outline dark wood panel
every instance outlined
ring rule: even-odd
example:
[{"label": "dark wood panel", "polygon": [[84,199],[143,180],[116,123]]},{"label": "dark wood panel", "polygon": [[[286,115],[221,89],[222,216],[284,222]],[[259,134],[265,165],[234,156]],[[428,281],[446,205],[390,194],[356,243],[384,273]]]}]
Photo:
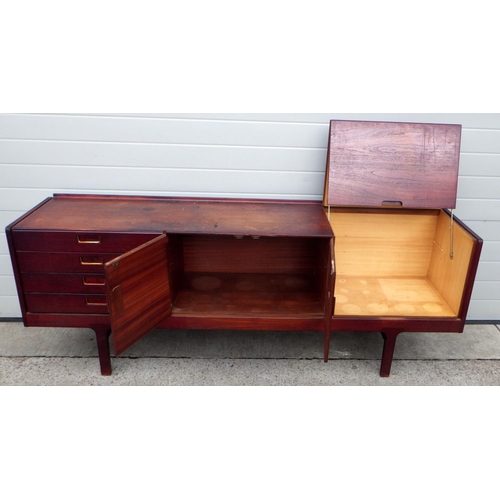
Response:
[{"label": "dark wood panel", "polygon": [[26,313],[25,326],[51,327],[55,326],[59,327],[82,328],[87,328],[91,329],[98,328],[104,328],[109,329],[109,316],[107,312],[103,313],[101,312],[88,314],[86,313],[76,313],[72,314],[68,313]]},{"label": "dark wood panel", "polygon": [[466,320],[478,268],[483,245],[483,239],[462,222],[459,218],[454,217],[454,221],[474,240],[473,249],[469,263],[468,268],[466,282],[465,284],[458,316],[462,319],[462,325],[464,325]]},{"label": "dark wood panel", "polygon": [[82,195],[70,196],[57,196],[42,206],[29,217],[22,220],[16,226],[16,230],[75,231],[95,233],[104,232],[134,232],[201,233],[234,235],[287,236],[305,236],[332,237],[331,229],[322,211],[321,202],[294,202],[272,201],[189,199],[183,198],[161,198],[89,196]]},{"label": "dark wood panel", "polygon": [[81,273],[85,274],[90,273],[103,273],[105,263],[115,258],[119,255],[115,253],[103,254],[52,253],[24,252],[17,252],[18,261],[21,272],[26,273]]},{"label": "dark wood panel", "polygon": [[37,294],[27,293],[26,296],[27,311],[31,313],[73,313],[96,314],[108,314],[108,309],[106,295],[104,294],[73,295],[69,294]]},{"label": "dark wood panel", "polygon": [[17,230],[14,234],[14,241],[15,247],[19,251],[54,252],[70,252],[101,253],[106,252],[123,253],[129,251],[142,244],[155,238],[159,234],[135,234],[82,232],[84,233],[47,231],[23,231]]},{"label": "dark wood panel", "polygon": [[387,329],[399,329],[403,332],[442,332],[459,333],[463,332],[464,325],[464,321],[459,318],[427,317],[382,317],[384,316],[370,318],[365,316],[346,316],[340,317],[333,315],[331,326],[332,331],[373,332],[380,332]]},{"label": "dark wood panel", "polygon": [[341,206],[399,206],[409,208],[455,208],[456,198],[460,149],[461,125],[453,125],[376,122],[348,121],[331,121],[325,188],[325,204]]},{"label": "dark wood panel", "polygon": [[105,271],[107,283],[107,294],[110,311],[112,338],[116,355],[120,354],[137,341],[155,328],[171,314],[171,302],[167,256],[167,238],[164,234],[151,241],[105,264]]},{"label": "dark wood panel", "polygon": [[182,282],[184,271],[184,259],[183,244],[184,236],[180,235],[169,235],[167,248],[168,260],[169,277],[171,296],[175,297]]},{"label": "dark wood panel", "polygon": [[84,294],[89,293],[93,294],[98,293],[106,294],[106,283],[104,273],[100,274],[67,274],[45,273],[26,273],[22,275],[23,288],[26,292],[51,293],[77,293]]},{"label": "dark wood panel", "polygon": [[[318,285],[320,288],[320,295],[326,299],[328,299],[328,295],[333,296],[334,290],[334,275],[335,271],[334,256],[334,239],[329,240],[318,240],[317,243],[318,251],[315,259],[316,271],[315,271],[318,278]],[[330,317],[333,313],[333,310],[330,310]]]},{"label": "dark wood panel", "polygon": [[[284,331],[288,330],[319,331],[324,331],[324,322],[322,317],[273,317],[269,316],[263,317],[258,317],[254,315],[248,316],[242,316],[222,317],[215,317],[175,316],[171,316],[160,325],[161,328],[194,329],[198,329],[215,330],[219,329],[242,330],[275,330]],[[319,345],[317,349],[322,349]]]},{"label": "dark wood panel", "polygon": [[240,239],[233,237],[204,235],[200,236],[184,236],[184,264],[186,272],[268,273],[291,273],[302,274],[313,273],[316,265],[317,250],[317,240],[312,238],[266,238],[254,239],[247,237]]}]

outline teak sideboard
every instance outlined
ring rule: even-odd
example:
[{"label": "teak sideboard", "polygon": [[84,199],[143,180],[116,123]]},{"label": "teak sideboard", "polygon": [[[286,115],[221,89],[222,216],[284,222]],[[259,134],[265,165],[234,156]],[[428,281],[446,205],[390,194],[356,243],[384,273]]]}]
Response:
[{"label": "teak sideboard", "polygon": [[389,376],[397,337],[402,332],[463,332],[483,240],[452,214],[456,199],[461,130],[459,125],[419,124],[381,122],[331,121],[323,202],[80,195],[56,194],[7,227],[6,232],[25,326],[89,327],[95,331],[102,375],[111,375],[110,336],[117,356],[155,328],[261,330],[319,330],[324,332],[323,357],[328,362],[331,331],[381,331],[384,340],[380,376]]}]

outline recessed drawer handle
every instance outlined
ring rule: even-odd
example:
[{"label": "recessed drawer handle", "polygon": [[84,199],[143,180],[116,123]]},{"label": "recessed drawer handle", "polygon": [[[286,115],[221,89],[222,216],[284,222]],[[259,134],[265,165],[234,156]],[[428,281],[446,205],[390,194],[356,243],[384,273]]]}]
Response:
[{"label": "recessed drawer handle", "polygon": [[398,200],[385,200],[382,202],[382,206],[393,207],[401,207],[403,206],[403,202]]},{"label": "recessed drawer handle", "polygon": [[88,286],[105,286],[105,280],[104,280],[101,282],[88,282],[86,277],[84,277],[83,280],[83,285]]},{"label": "recessed drawer handle", "polygon": [[91,240],[89,236],[87,240],[85,236],[81,235],[77,235],[77,240],[79,244],[100,244],[101,242],[101,236],[96,237],[92,237],[92,239]]},{"label": "recessed drawer handle", "polygon": [[101,259],[97,261],[91,261],[85,260],[85,258],[84,257],[80,257],[80,261],[82,265],[93,266],[101,266],[104,264],[103,259]]},{"label": "recessed drawer handle", "polygon": [[107,302],[101,303],[103,302],[93,302],[92,299],[86,298],[86,305],[89,306],[106,306],[107,308]]}]

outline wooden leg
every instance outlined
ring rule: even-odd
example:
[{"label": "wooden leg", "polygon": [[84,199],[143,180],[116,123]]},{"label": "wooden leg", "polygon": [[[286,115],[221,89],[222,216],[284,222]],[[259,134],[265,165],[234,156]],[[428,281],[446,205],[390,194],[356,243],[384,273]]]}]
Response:
[{"label": "wooden leg", "polygon": [[403,331],[394,329],[388,329],[381,332],[384,339],[384,344],[381,364],[380,373],[380,377],[389,377],[391,368],[396,341],[398,335]]},{"label": "wooden leg", "polygon": [[327,363],[329,358],[330,340],[330,327],[329,325],[327,329],[325,326],[324,337],[324,362]]},{"label": "wooden leg", "polygon": [[99,360],[101,371],[101,375],[105,376],[109,376],[112,372],[111,363],[111,358],[109,342],[109,338],[111,331],[108,326],[100,325],[93,328],[95,332],[98,350]]},{"label": "wooden leg", "polygon": [[334,300],[332,296],[333,294],[329,293],[327,299],[325,308],[324,327],[324,362],[327,363],[329,358],[330,343],[331,331],[331,326],[334,304]]}]

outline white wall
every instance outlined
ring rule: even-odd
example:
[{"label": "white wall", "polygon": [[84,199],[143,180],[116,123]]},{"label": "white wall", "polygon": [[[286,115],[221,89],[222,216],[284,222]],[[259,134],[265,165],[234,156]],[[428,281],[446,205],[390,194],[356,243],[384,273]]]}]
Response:
[{"label": "white wall", "polygon": [[0,115],[0,258],[0,317],[20,317],[20,311],[4,231],[5,226],[36,204],[55,192],[121,194],[300,199],[322,199],[329,119],[350,119],[458,123],[463,125],[461,161],[456,214],[485,240],[468,319],[500,320],[500,114],[323,114],[170,114],[72,115]]}]

